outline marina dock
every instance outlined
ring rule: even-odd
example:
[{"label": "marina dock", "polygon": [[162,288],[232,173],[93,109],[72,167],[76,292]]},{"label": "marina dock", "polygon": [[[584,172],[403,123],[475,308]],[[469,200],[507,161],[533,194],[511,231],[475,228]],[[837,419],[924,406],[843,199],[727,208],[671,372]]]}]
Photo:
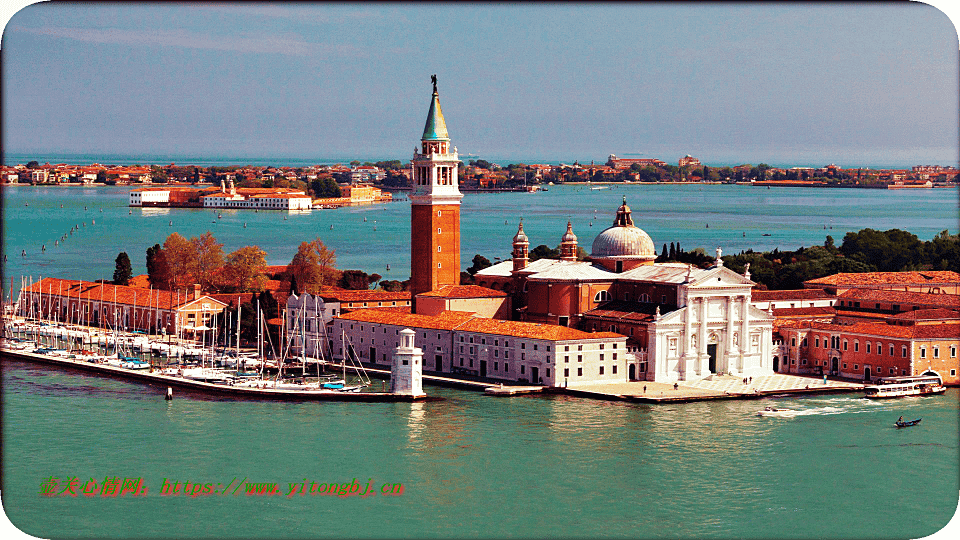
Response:
[{"label": "marina dock", "polygon": [[269,400],[304,401],[348,401],[371,402],[406,402],[436,400],[442,398],[431,398],[424,395],[418,396],[385,392],[348,392],[296,390],[246,387],[216,384],[167,375],[152,371],[135,370],[67,358],[54,357],[30,352],[3,350],[0,355],[20,360],[80,370],[122,380],[142,382],[158,388],[157,396],[162,399],[168,388],[178,388],[208,394],[214,394],[238,398]]}]

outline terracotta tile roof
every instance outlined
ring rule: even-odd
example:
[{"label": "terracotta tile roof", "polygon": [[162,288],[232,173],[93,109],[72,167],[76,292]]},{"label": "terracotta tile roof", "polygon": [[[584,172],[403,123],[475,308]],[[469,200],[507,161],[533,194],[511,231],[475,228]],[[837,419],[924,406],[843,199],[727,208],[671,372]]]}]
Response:
[{"label": "terracotta tile roof", "polygon": [[952,320],[960,320],[960,311],[938,308],[930,309],[916,310],[898,314],[887,318],[891,320],[908,321]]},{"label": "terracotta tile roof", "polygon": [[64,297],[81,299],[83,303],[90,302],[116,303],[126,305],[135,305],[139,307],[151,307],[159,309],[169,309],[181,306],[192,301],[192,294],[187,294],[146,288],[114,285],[107,283],[90,282],[55,278],[43,278],[43,280],[28,286],[23,290]]},{"label": "terracotta tile roof", "polygon": [[286,272],[288,265],[267,265],[264,271],[264,274],[269,275],[275,275],[280,274]]},{"label": "terracotta tile roof", "polygon": [[408,291],[392,292],[380,290],[327,290],[316,294],[325,301],[343,302],[371,302],[394,301],[409,301],[412,294]]},{"label": "terracotta tile roof", "polygon": [[941,283],[960,283],[960,274],[952,271],[912,271],[908,272],[879,272],[857,273],[840,273],[821,278],[805,281],[804,286],[813,286],[834,285],[860,287],[883,285],[909,285],[916,284],[927,285]]},{"label": "terracotta tile roof", "polygon": [[415,314],[406,314],[378,309],[363,309],[340,315],[339,319],[352,321],[385,324],[417,328],[444,330],[453,330],[472,317],[470,313],[446,311],[435,317]]},{"label": "terracotta tile roof", "polygon": [[[653,321],[656,308],[656,304],[625,301],[619,300],[612,300],[596,308],[583,313],[584,317],[593,317],[609,319],[616,319],[628,322],[646,322]],[[662,316],[674,310],[665,306],[660,308]]]},{"label": "terracotta tile roof", "polygon": [[773,290],[764,290],[754,289],[751,293],[751,297],[753,301],[799,300],[822,299],[830,299],[835,298],[835,296],[821,289],[812,288],[814,289]]},{"label": "terracotta tile roof", "polygon": [[438,289],[421,294],[417,296],[453,298],[477,298],[506,297],[507,293],[484,287],[473,285],[447,285]]},{"label": "terracotta tile roof", "polygon": [[837,311],[834,307],[828,306],[820,307],[786,308],[773,308],[774,317],[781,318],[785,317],[790,318],[813,317],[821,318],[826,317],[831,317],[836,315]]},{"label": "terracotta tile roof", "polygon": [[455,330],[532,339],[540,339],[554,341],[596,339],[626,339],[626,336],[610,332],[602,332],[590,333],[562,326],[524,322],[499,320],[476,317],[471,313],[451,311],[445,311],[436,316],[400,313],[378,309],[366,309],[341,315],[339,318],[348,321],[366,322],[435,330]]},{"label": "terracotta tile roof", "polygon": [[554,341],[597,339],[613,339],[622,338],[626,340],[626,336],[610,332],[600,332],[590,333],[563,326],[535,323],[481,318],[477,317],[470,319],[456,330],[482,333],[494,335],[504,335],[518,338],[539,339]]},{"label": "terracotta tile roof", "polygon": [[955,309],[960,309],[960,295],[922,293],[918,292],[896,291],[877,289],[852,289],[838,296],[840,301],[866,301],[901,304],[901,308],[905,304],[925,305]]},{"label": "terracotta tile roof", "polygon": [[960,341],[960,323],[950,323],[927,325],[915,325],[907,326],[878,323],[858,323],[850,325],[844,325],[812,321],[785,321],[776,328],[793,328],[819,330],[847,334],[858,334],[868,336],[901,339],[952,339]]}]

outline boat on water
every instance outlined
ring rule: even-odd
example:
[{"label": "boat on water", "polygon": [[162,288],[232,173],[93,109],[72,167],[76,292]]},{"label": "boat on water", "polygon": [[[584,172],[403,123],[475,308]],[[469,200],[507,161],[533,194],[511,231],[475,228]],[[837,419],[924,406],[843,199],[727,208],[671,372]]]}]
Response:
[{"label": "boat on water", "polygon": [[764,409],[757,412],[757,416],[770,417],[782,417],[791,416],[795,415],[797,411],[790,409],[767,406]]},{"label": "boat on water", "polygon": [[946,389],[938,375],[932,375],[891,377],[881,378],[876,385],[865,387],[865,397],[872,399],[883,399],[916,396],[938,395],[944,393]]},{"label": "boat on water", "polygon": [[921,422],[921,418],[917,419],[908,421],[899,420],[894,424],[899,428],[914,426]]}]

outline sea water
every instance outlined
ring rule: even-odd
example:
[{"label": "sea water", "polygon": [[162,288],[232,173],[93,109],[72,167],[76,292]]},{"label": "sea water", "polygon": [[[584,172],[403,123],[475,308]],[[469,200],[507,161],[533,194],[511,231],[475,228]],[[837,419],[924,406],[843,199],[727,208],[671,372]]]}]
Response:
[{"label": "sea water", "polygon": [[[39,537],[204,537],[227,538],[408,537],[871,538],[920,538],[944,527],[958,505],[958,390],[952,389],[943,396],[876,402],[855,394],[707,402],[653,406],[555,396],[499,397],[427,386],[428,394],[446,399],[427,403],[287,403],[235,400],[176,394],[172,401],[163,400],[164,389],[4,359],[3,506],[13,524]],[[82,495],[84,483],[138,478],[147,493],[110,497]],[[209,495],[162,494],[164,483],[211,485]],[[78,495],[42,496],[42,484],[56,478],[64,489],[76,477]],[[373,492],[365,497],[329,495],[330,485],[354,484]],[[758,417],[755,412],[768,405],[799,410],[792,418]],[[278,494],[245,494],[250,484],[277,484]],[[893,423],[898,417],[923,419],[918,426],[898,430]]]},{"label": "sea water", "polygon": [[[588,185],[549,186],[549,192],[467,193],[461,207],[461,266],[466,270],[476,253],[491,260],[508,259],[520,218],[532,248],[542,244],[555,249],[570,222],[581,246],[589,253],[594,237],[613,223],[616,211],[625,197],[635,224],[650,235],[658,252],[665,246],[676,242],[687,251],[702,247],[712,257],[719,246],[726,255],[748,250],[795,250],[802,246],[823,245],[829,234],[839,246],[845,233],[866,228],[907,230],[928,241],[945,229],[956,235],[959,227],[958,188],[897,190],[801,188],[767,188],[744,185],[613,184],[597,190]],[[337,253],[337,268],[362,270],[392,280],[409,279],[410,204],[401,192],[392,203],[300,212],[129,207],[128,187],[46,187],[16,186],[3,188],[3,250],[4,292],[9,295],[9,278],[15,278],[14,289],[19,289],[19,276],[83,279],[111,279],[118,253],[127,252],[136,275],[146,273],[146,248],[162,243],[174,231],[188,238],[210,231],[228,253],[246,245],[257,245],[267,253],[268,265],[289,264],[300,243],[318,238]]]},{"label": "sea water", "polygon": [[[918,538],[935,532],[953,516],[958,499],[958,391],[952,388],[945,396],[873,402],[857,394],[650,406],[555,396],[503,398],[427,386],[428,394],[446,399],[427,403],[287,403],[229,400],[179,393],[168,403],[161,388],[3,359],[3,506],[14,525],[39,537],[471,537]],[[866,227],[907,229],[926,241],[943,229],[957,232],[957,190],[861,190],[698,185],[623,185],[595,191],[586,186],[555,186],[545,193],[467,194],[462,207],[462,264],[468,267],[473,254],[506,258],[520,217],[533,245],[557,246],[569,219],[587,252],[594,236],[611,223],[625,195],[637,225],[649,233],[657,247],[677,241],[686,249],[722,247],[725,253],[822,244],[828,233],[839,243],[844,233]],[[4,188],[4,276],[111,278],[117,252],[128,251],[136,273],[144,273],[144,251],[174,231],[188,237],[211,231],[228,252],[246,245],[260,245],[272,265],[288,263],[300,242],[319,237],[338,254],[338,267],[381,273],[387,280],[409,277],[409,202],[298,213],[127,208],[127,189],[37,187]],[[137,478],[147,493],[86,497],[81,488]],[[793,418],[764,418],[755,414],[767,404],[799,410]],[[333,485],[370,489],[377,495],[321,495]],[[75,478],[77,495],[42,496],[45,486],[68,488]],[[924,419],[916,428],[896,429],[892,423],[899,417]],[[245,493],[275,483],[279,495]],[[50,246],[73,226],[77,230],[58,246]],[[181,494],[184,483],[191,482],[191,495]]]}]

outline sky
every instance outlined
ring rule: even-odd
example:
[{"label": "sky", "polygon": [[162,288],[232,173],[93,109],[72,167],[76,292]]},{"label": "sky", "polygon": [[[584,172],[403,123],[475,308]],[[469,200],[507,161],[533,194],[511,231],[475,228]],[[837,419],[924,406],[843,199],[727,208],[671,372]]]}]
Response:
[{"label": "sky", "polygon": [[956,165],[960,154],[958,113],[960,48],[954,23],[936,7],[919,3],[762,4],[603,3],[599,4],[311,4],[207,4],[179,3],[35,4],[9,10],[2,40],[2,132],[4,153],[188,155],[409,160],[422,132],[431,93],[430,75],[437,74],[441,104],[453,144],[462,153],[496,161],[606,161],[608,155],[657,158],[672,163],[688,153],[711,165],[754,163],[847,166],[937,164]]}]

